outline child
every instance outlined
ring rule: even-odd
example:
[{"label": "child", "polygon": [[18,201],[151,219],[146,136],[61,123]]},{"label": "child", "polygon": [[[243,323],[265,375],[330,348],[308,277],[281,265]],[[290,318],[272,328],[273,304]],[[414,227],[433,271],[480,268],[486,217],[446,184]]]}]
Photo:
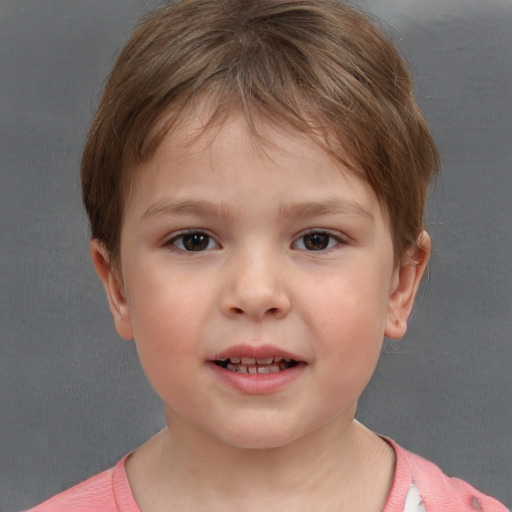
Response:
[{"label": "child", "polygon": [[438,155],[424,120],[414,100],[410,75],[391,43],[363,16],[335,0],[187,0],[156,12],[139,26],[117,60],[89,134],[82,162],[83,197],[92,229],[91,255],[105,288],[117,330],[124,339],[134,339],[146,375],[165,405],[167,427],[117,465],[33,509],[38,512],[53,511],[298,510],[349,510],[399,512],[505,511],[505,507],[461,480],[446,477],[437,467],[365,428],[355,420],[357,401],[375,369],[384,336],[399,339],[406,331],[408,317],[430,253],[430,239],[421,222],[429,181],[438,169]]}]

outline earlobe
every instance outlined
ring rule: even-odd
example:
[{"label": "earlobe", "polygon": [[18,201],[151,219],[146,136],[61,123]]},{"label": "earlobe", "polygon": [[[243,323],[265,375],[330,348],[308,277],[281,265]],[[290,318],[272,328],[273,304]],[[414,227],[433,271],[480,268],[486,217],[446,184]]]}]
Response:
[{"label": "earlobe", "polygon": [[385,330],[384,335],[389,338],[398,339],[404,335],[407,329],[407,322],[414,303],[414,300],[427,265],[431,250],[431,242],[430,237],[427,232],[423,231],[418,238],[417,244],[410,248],[403,263],[396,269],[391,286]]},{"label": "earlobe", "polygon": [[111,313],[118,333],[121,337],[127,340],[133,339],[133,331],[132,327],[129,307],[124,292],[121,278],[112,266],[108,252],[99,240],[93,239],[90,243],[90,251],[94,266],[98,275],[103,283],[107,296]]}]

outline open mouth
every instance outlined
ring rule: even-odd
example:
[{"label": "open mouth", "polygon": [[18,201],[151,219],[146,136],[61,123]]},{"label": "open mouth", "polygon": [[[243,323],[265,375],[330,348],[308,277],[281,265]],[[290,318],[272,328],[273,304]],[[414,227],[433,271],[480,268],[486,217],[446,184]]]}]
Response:
[{"label": "open mouth", "polygon": [[260,374],[277,373],[296,366],[299,362],[288,358],[280,357],[261,358],[241,357],[231,357],[233,358],[228,358],[216,360],[213,362],[218,366],[229,371],[247,374]]}]

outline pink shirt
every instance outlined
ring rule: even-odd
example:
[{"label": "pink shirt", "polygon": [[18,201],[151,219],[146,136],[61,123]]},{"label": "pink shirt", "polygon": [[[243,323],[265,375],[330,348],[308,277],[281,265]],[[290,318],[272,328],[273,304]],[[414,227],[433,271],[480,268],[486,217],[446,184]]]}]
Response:
[{"label": "pink shirt", "polygon": [[[396,465],[394,481],[383,512],[508,512],[507,508],[496,500],[479,492],[466,482],[456,478],[449,478],[434,464],[401,448],[392,441],[387,439],[396,452]],[[116,466],[93,477],[52,498],[27,512],[140,512],[131,491],[125,471],[126,456]]]}]

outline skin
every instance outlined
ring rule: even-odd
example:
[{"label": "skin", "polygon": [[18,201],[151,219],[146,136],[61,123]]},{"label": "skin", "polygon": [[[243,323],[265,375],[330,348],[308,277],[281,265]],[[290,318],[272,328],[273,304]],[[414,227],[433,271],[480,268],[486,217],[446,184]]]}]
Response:
[{"label": "skin", "polygon": [[[392,482],[395,455],[387,443],[354,420],[357,401],[375,369],[384,336],[399,339],[405,332],[409,313],[430,252],[430,240],[426,232],[419,237],[419,246],[410,250],[405,262],[395,262],[389,223],[374,192],[364,180],[338,164],[309,137],[274,125],[262,124],[263,134],[273,144],[262,146],[252,136],[243,117],[235,112],[221,127],[194,139],[202,119],[189,120],[179,131],[166,137],[152,158],[139,167],[126,205],[121,237],[119,268],[113,268],[100,242],[91,242],[92,259],[104,284],[118,333],[125,339],[134,339],[145,374],[165,404],[167,428],[128,458],[127,473],[134,496],[142,510],[200,510],[206,502],[212,510],[282,510],[284,504],[291,510],[382,510]],[[301,365],[296,377],[269,393],[246,393],[226,383],[211,364],[216,355],[242,343],[248,352],[264,344],[294,355]],[[202,240],[201,250],[189,251],[193,241]]]}]

